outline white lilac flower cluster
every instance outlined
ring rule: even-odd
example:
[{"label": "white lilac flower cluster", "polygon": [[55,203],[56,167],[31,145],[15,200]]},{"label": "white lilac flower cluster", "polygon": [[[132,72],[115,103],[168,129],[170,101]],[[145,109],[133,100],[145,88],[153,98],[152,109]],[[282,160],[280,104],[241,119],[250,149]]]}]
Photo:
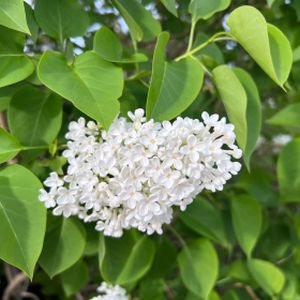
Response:
[{"label": "white lilac flower cluster", "polygon": [[91,121],[86,124],[85,120],[81,118],[76,122],[71,122],[69,126],[67,149],[63,153],[69,164],[66,175],[61,179],[54,171],[44,183],[48,190],[42,190],[39,198],[47,208],[53,208],[53,214],[68,217],[75,214],[86,222],[96,221],[96,230],[103,231],[104,235],[120,237],[125,229],[135,228],[148,234],[157,233],[162,234],[162,225],[171,222],[174,207],[179,207],[182,211],[193,201],[194,197],[204,189],[214,192],[222,189],[227,180],[239,172],[242,164],[231,160],[241,158],[242,152],[235,144],[234,126],[226,123],[226,119],[214,114],[210,116],[205,112],[201,113],[203,121],[178,117],[173,123],[166,121],[159,123],[152,120],[146,121],[143,109],[138,109],[133,113],[129,112],[130,122],[122,117],[116,119],[107,131],[98,129],[97,124]]},{"label": "white lilac flower cluster", "polygon": [[114,286],[105,282],[102,282],[100,286],[97,288],[97,292],[101,295],[99,295],[90,299],[91,300],[127,300],[129,299],[127,295],[126,294],[126,290],[121,287],[117,285]]}]

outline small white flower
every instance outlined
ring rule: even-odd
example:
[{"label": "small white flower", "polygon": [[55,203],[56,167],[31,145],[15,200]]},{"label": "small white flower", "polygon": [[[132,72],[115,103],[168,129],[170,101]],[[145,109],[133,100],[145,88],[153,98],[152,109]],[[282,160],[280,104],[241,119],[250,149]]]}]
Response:
[{"label": "small white flower", "polygon": [[105,282],[102,282],[100,286],[97,288],[97,292],[101,295],[99,295],[90,299],[91,300],[129,300],[128,296],[126,294],[126,290],[121,287],[118,285],[112,285]]},{"label": "small white flower", "polygon": [[[129,122],[124,118],[116,118],[108,131],[98,129],[98,125],[91,121],[87,123],[82,117],[76,122],[71,122],[69,126],[67,148],[63,153],[68,162],[67,174],[60,179],[56,172],[51,173],[44,183],[49,190],[41,190],[39,198],[47,208],[53,208],[53,214],[67,217],[76,215],[85,222],[96,222],[96,230],[101,231],[106,235],[117,237],[122,236],[124,229],[135,228],[148,234],[158,233],[162,234],[162,225],[171,223],[174,206],[184,210],[203,189],[214,191],[221,191],[226,181],[239,172],[241,164],[233,160],[241,157],[242,152],[235,144],[234,126],[226,123],[226,119],[215,114],[210,117],[205,111],[202,115],[203,121],[178,117],[173,123],[166,121],[159,123],[152,120],[146,121],[143,109],[138,109],[134,113],[128,112]],[[103,298],[104,294],[101,299],[116,299],[114,298]]]}]

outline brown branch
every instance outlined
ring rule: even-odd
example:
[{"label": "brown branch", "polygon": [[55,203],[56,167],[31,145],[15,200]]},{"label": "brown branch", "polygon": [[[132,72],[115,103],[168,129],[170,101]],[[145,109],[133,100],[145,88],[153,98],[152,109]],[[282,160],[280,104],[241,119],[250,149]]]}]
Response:
[{"label": "brown branch", "polygon": [[24,282],[28,281],[29,280],[26,274],[22,272],[20,272],[13,278],[4,291],[3,297],[2,300],[8,300],[12,299],[12,296],[16,294],[18,292],[17,287]]},{"label": "brown branch", "polygon": [[40,300],[40,298],[36,295],[32,293],[27,291],[23,291],[20,295],[23,297],[29,298],[35,300]]}]

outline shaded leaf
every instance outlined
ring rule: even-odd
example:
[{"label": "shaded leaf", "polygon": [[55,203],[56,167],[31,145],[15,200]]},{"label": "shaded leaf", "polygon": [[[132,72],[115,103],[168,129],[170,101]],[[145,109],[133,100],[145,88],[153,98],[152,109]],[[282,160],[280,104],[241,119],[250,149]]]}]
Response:
[{"label": "shaded leaf", "polygon": [[177,9],[176,8],[176,4],[175,0],[160,0],[167,10],[175,16],[178,17]]},{"label": "shaded leaf", "polygon": [[100,239],[99,256],[99,263],[101,275],[106,281],[122,285],[132,283],[142,277],[151,267],[155,252],[155,247],[153,241],[146,236],[141,237],[136,240],[131,232],[125,232],[122,237],[117,239],[109,237],[105,237],[101,235]]},{"label": "shaded leaf", "polygon": [[28,170],[22,166],[18,165],[12,165],[0,170],[0,257],[5,261],[15,266],[23,271],[32,279],[35,266],[42,249],[46,225],[46,210],[43,204],[38,201],[39,190],[42,186],[39,180]]},{"label": "shaded leaf", "polygon": [[74,219],[51,217],[53,218],[48,218],[47,231],[42,252],[39,260],[39,264],[52,279],[56,275],[61,273],[69,268],[78,261],[84,252],[86,241],[86,235],[84,228],[78,220]]},{"label": "shaded leaf", "polygon": [[198,233],[206,237],[222,244],[228,247],[228,241],[226,236],[225,229],[223,221],[222,216],[219,210],[212,205],[209,201],[201,197],[197,197],[187,208],[185,212],[181,213],[180,216],[181,220],[189,227]]},{"label": "shaded leaf", "polygon": [[281,200],[285,202],[300,202],[300,159],[299,161],[300,153],[300,137],[292,141],[285,146],[282,150],[279,156],[277,164],[277,173],[279,184]]},{"label": "shaded leaf", "polygon": [[56,137],[60,129],[62,121],[62,102],[60,97],[56,95],[30,86],[26,86],[17,91],[10,102],[8,113],[8,117],[9,127],[11,131],[20,141],[22,145],[31,146],[47,145],[51,144]]}]

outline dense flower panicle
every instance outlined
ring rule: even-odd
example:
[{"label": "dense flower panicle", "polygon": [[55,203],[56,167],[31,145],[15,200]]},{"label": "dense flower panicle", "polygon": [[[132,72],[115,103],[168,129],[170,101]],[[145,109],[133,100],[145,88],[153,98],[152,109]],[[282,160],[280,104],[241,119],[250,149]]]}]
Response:
[{"label": "dense flower panicle", "polygon": [[90,299],[91,300],[129,300],[128,296],[126,294],[126,290],[121,287],[117,285],[114,286],[105,282],[102,282],[100,286],[97,288],[97,292],[101,295],[99,295]]},{"label": "dense flower panicle", "polygon": [[193,201],[194,197],[204,189],[214,192],[222,190],[224,185],[231,177],[239,172],[242,164],[231,160],[240,158],[242,154],[241,150],[234,144],[235,140],[234,126],[226,123],[226,119],[214,114],[210,116],[205,112],[202,113],[202,121],[178,117],[173,123],[166,121],[159,123],[152,120],[146,122],[143,109],[138,109],[133,113],[129,112],[130,122],[122,117],[116,119],[108,130],[99,131],[97,124],[91,121],[86,124],[85,120],[81,118],[76,122],[71,122],[66,137],[69,141],[63,155],[68,161],[67,173],[62,179],[54,171],[44,183],[48,190],[41,190],[40,198],[47,208],[53,208],[53,214],[68,217],[75,214],[86,222],[96,222],[95,230],[102,231],[105,235],[120,237],[124,229],[135,228],[148,234],[157,233],[162,234],[162,225],[171,222],[174,207],[179,207],[182,211]]}]

